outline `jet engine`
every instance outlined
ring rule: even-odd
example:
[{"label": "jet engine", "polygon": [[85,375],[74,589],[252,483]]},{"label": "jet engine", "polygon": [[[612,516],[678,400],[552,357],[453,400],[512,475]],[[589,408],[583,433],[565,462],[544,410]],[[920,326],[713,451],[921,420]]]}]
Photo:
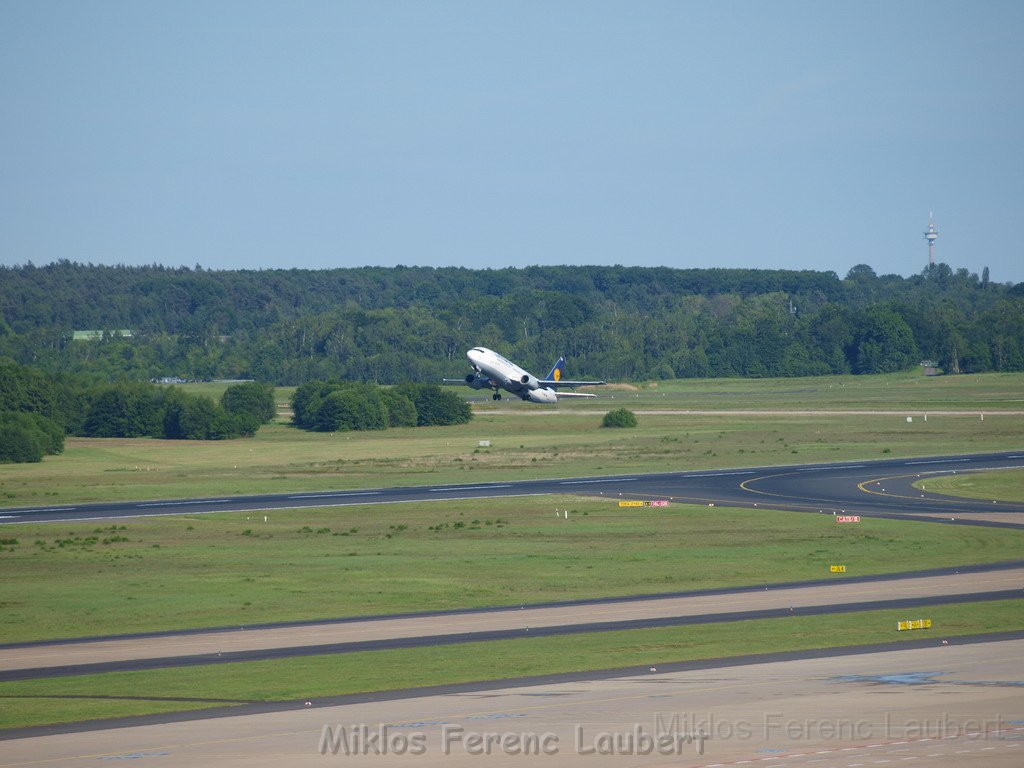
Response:
[{"label": "jet engine", "polygon": [[470,387],[476,390],[482,389],[490,386],[488,377],[480,375],[479,373],[468,373],[465,378],[465,383]]},{"label": "jet engine", "polygon": [[519,381],[530,390],[537,390],[540,386],[538,379],[530,374],[524,374]]}]

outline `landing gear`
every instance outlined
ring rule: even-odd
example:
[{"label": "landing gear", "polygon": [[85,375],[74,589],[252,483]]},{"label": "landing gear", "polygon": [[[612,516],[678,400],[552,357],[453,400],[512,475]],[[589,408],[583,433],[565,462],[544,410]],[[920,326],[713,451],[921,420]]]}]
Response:
[{"label": "landing gear", "polygon": [[502,393],[496,392],[491,396],[493,400],[497,401],[501,399],[501,394]]}]

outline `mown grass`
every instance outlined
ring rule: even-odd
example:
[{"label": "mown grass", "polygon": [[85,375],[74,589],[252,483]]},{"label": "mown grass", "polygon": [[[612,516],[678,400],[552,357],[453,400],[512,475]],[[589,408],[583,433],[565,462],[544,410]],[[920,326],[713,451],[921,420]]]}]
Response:
[{"label": "mown grass", "polygon": [[[919,608],[909,611],[889,610],[807,617],[798,616],[707,625],[634,630],[296,658],[289,659],[0,683],[0,729],[219,705],[215,702],[138,700],[140,696],[192,699],[227,699],[247,701],[299,701],[343,694],[633,666],[645,667],[684,661],[784,651],[931,638],[936,640],[986,632],[1024,629],[1024,599]],[[932,618],[931,630],[896,632],[896,621],[909,618]]]},{"label": "mown grass", "polygon": [[[934,415],[908,423],[903,415],[844,415],[800,414],[722,415],[640,414],[638,428],[613,430],[600,427],[601,413],[581,414],[525,406],[512,414],[481,413],[469,425],[330,434],[309,433],[278,423],[262,428],[254,438],[225,441],[174,441],[143,439],[67,439],[65,454],[46,458],[41,464],[0,465],[0,506],[47,505],[95,501],[190,497],[501,480],[528,477],[540,478],[865,459],[1024,448],[1024,416],[991,413],[983,422],[978,416]],[[480,440],[490,440],[490,448],[479,447]]]},{"label": "mown grass", "polygon": [[928,491],[956,496],[1017,502],[1024,502],[1024,470],[1014,469],[989,472],[961,473],[954,475],[929,477],[915,482],[914,486],[920,488],[925,487]]},{"label": "mown grass", "polygon": [[[837,526],[830,516],[684,505],[656,508],[619,508],[616,500],[548,496],[294,510],[255,514],[233,513],[92,523],[10,526],[1,532],[17,537],[17,543],[0,545],[0,642],[6,642],[438,609],[463,608],[685,590],[820,578],[834,578],[1019,558],[1024,550],[1024,532],[867,518],[857,526]],[[829,575],[829,564],[846,564],[847,575]]]},{"label": "mown grass", "polygon": [[[910,410],[931,412],[942,410],[1024,410],[1024,375],[1017,373],[998,373],[929,377],[923,376],[920,369],[891,374],[864,376],[838,376],[762,379],[685,379],[609,385],[586,390],[600,395],[599,399],[562,402],[558,408],[602,410],[623,406],[643,409],[664,408],[711,410],[747,409],[756,410]],[[498,405],[483,397],[476,406],[481,409],[508,408],[520,405],[514,401],[503,401]]]}]

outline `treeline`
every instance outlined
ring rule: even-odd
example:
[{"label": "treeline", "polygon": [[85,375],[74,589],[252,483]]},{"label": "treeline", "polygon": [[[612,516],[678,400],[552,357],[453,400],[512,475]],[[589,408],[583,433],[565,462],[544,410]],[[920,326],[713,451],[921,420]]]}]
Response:
[{"label": "treeline", "polygon": [[30,367],[0,361],[0,462],[39,462],[44,455],[62,453],[66,434],[93,437],[159,437],[171,439],[225,439],[251,435],[276,416],[276,408],[271,387],[252,382],[234,385],[225,390],[219,402],[170,387],[159,387],[142,382],[90,385],[67,376],[54,376]]},{"label": "treeline", "polygon": [[436,426],[466,423],[472,419],[472,412],[464,399],[434,384],[418,384],[405,382],[395,387],[385,388],[363,382],[325,381],[313,381],[298,387],[292,396],[293,422],[298,427],[313,431],[330,432],[356,430],[377,430],[392,427]]},{"label": "treeline", "polygon": [[169,439],[216,440],[251,436],[264,424],[272,420],[276,413],[272,388],[252,382],[234,385],[226,390],[218,403],[204,396],[187,393],[173,387],[165,388],[139,382],[122,382],[109,386],[92,388],[87,395],[88,403],[81,429],[72,433],[90,437],[160,437]]},{"label": "treeline", "polygon": [[[464,350],[477,345],[491,346],[533,370],[546,370],[563,352],[570,360],[571,375],[619,380],[684,377],[756,377],[888,372],[931,359],[948,373],[1024,370],[1024,287],[990,282],[987,268],[979,275],[940,263],[910,278],[878,274],[861,264],[842,278],[831,272],[767,270],[571,267],[484,270],[395,267],[324,270],[208,271],[200,268],[110,267],[62,263],[0,268],[0,357],[85,380],[151,379],[173,375],[191,379],[248,378],[286,386],[333,379],[371,382],[432,381],[464,372]],[[107,331],[100,341],[73,341],[73,330]],[[131,330],[130,339],[110,331]]]}]

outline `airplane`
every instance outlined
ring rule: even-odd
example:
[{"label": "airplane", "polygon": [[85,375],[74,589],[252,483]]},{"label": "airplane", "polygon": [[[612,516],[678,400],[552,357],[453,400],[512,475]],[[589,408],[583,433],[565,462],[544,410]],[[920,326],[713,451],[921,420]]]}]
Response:
[{"label": "airplane", "polygon": [[473,369],[464,379],[442,379],[445,384],[464,384],[476,390],[487,388],[494,390],[493,399],[500,400],[502,396],[499,390],[503,389],[525,401],[548,404],[556,403],[559,398],[577,397],[592,398],[594,394],[558,392],[558,387],[568,387],[604,385],[605,381],[577,381],[561,379],[565,358],[561,356],[545,379],[539,379],[493,350],[483,347],[475,347],[466,353]]}]

